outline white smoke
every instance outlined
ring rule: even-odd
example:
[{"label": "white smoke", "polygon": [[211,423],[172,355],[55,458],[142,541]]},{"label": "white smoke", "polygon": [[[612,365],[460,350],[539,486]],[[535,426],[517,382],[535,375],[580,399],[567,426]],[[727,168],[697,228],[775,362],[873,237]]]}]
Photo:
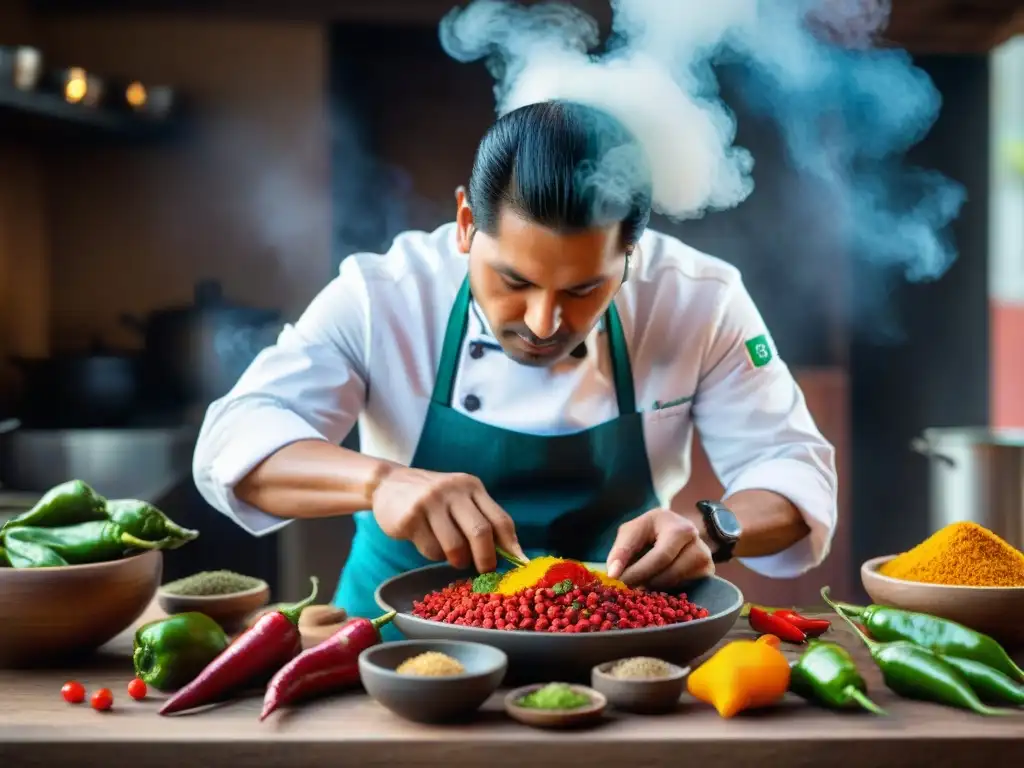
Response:
[{"label": "white smoke", "polygon": [[743,97],[751,108],[772,117],[780,126],[793,166],[826,184],[852,251],[875,264],[902,269],[910,280],[939,277],[956,257],[944,231],[961,207],[965,194],[959,185],[937,174],[903,167],[900,155],[923,137],[938,115],[940,97],[930,80],[903,51],[873,47],[889,17],[889,0],[611,0],[614,33],[601,50],[598,22],[581,10],[565,2],[544,2],[526,6],[503,0],[475,0],[466,7],[454,9],[441,21],[440,38],[447,53],[459,61],[486,60],[494,79],[499,115],[524,105],[557,98],[578,101],[611,112],[633,131],[646,151],[653,176],[655,210],[679,221],[740,205],[753,192],[753,156],[735,143],[736,120],[720,96],[716,67],[723,64],[743,71]]}]

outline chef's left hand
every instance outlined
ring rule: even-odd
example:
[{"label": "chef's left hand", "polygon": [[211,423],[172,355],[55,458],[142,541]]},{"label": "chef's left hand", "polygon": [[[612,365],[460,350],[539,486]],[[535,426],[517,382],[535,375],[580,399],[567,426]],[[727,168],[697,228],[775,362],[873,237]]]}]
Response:
[{"label": "chef's left hand", "polygon": [[[668,509],[654,509],[620,526],[608,558],[608,576],[618,578],[630,586],[648,585],[655,588],[671,588],[685,581],[713,574],[715,570],[711,551],[704,542],[696,525],[688,519]],[[633,563],[634,558],[649,545],[654,546]]]}]

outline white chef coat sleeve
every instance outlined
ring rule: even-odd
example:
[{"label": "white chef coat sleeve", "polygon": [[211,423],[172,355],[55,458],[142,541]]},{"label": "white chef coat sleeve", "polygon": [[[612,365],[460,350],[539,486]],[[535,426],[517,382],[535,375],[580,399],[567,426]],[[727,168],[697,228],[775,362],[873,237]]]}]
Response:
[{"label": "white chef coat sleeve", "polygon": [[365,403],[368,374],[369,303],[366,285],[355,258],[350,257],[343,262],[340,274],[316,296],[294,325],[285,325],[275,344],[262,350],[229,393],[209,406],[194,452],[193,476],[201,495],[213,506],[255,536],[267,535],[281,528],[290,521],[269,515],[238,499],[233,488],[259,463],[290,443],[308,439],[323,440],[339,445],[355,424]]},{"label": "white chef coat sleeve", "polygon": [[709,460],[726,491],[726,497],[748,488],[772,491],[788,499],[799,510],[810,529],[810,535],[784,551],[773,555],[742,559],[743,564],[762,575],[778,578],[794,578],[821,563],[828,553],[837,521],[837,479],[833,446],[819,432],[807,408],[804,396],[785,363],[781,359],[753,301],[738,275],[724,286],[716,320],[702,365],[701,378],[692,409],[694,422]]}]

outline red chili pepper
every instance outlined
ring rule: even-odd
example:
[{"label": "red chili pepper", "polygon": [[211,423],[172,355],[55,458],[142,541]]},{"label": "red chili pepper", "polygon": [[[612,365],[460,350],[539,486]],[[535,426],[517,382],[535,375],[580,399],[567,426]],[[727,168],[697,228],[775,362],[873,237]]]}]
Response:
[{"label": "red chili pepper", "polygon": [[264,706],[259,718],[263,720],[279,707],[301,699],[351,686],[359,681],[358,657],[362,651],[380,642],[380,628],[390,622],[397,613],[393,611],[371,621],[364,618],[356,618],[346,623],[330,637],[314,647],[303,652],[278,671],[268,685],[264,700]]},{"label": "red chili pepper", "polygon": [[756,631],[763,634],[772,634],[787,642],[801,644],[806,641],[806,636],[802,630],[778,615],[770,614],[760,608],[752,606],[749,613],[749,624]]},{"label": "red chili pepper", "polygon": [[197,707],[220,700],[227,694],[247,684],[265,680],[301,652],[301,637],[297,625],[303,609],[313,602],[317,594],[318,579],[312,576],[312,593],[304,600],[289,607],[264,614],[253,626],[242,634],[203,669],[196,679],[174,694],[159,710],[159,714],[165,715]]},{"label": "red chili pepper", "polygon": [[800,629],[807,637],[818,637],[830,628],[831,624],[828,620],[807,618],[794,611],[782,609],[774,611],[772,615],[782,618]]}]

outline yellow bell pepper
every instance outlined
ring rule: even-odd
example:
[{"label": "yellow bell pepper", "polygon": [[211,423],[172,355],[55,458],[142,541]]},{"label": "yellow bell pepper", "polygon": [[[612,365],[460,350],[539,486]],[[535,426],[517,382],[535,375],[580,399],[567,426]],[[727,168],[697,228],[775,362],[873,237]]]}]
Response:
[{"label": "yellow bell pepper", "polygon": [[697,699],[715,707],[721,717],[730,718],[745,710],[769,706],[781,699],[788,689],[790,678],[790,666],[784,654],[767,642],[760,642],[752,640],[737,640],[725,645],[703,664],[690,674],[687,684],[689,693]]}]

